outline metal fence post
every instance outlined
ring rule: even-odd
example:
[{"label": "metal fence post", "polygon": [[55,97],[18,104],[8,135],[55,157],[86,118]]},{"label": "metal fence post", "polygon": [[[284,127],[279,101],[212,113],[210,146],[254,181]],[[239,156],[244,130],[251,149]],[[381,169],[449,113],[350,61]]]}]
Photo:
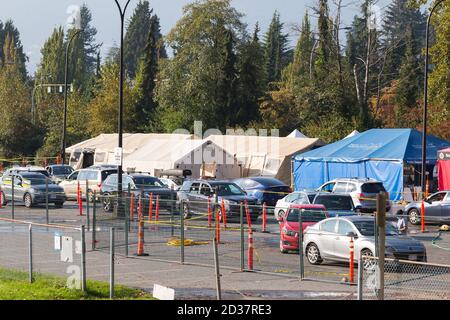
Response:
[{"label": "metal fence post", "polygon": [[91,218],[93,219],[92,224],[92,250],[95,250],[96,248],[96,191],[94,191],[93,208],[92,213],[93,217]]},{"label": "metal fence post", "polygon": [[90,228],[90,216],[89,212],[90,208],[89,191],[89,183],[87,179],[86,182],[86,217],[87,229],[89,232]]},{"label": "metal fence post", "polygon": [[176,202],[176,198],[174,198],[174,188],[172,184],[171,189],[171,198],[170,196],[171,202],[171,215],[170,219],[171,229],[171,235],[173,238],[174,234],[174,227],[173,223],[174,211],[176,207],[175,200]]},{"label": "metal fence post", "polygon": [[185,254],[184,249],[184,242],[185,238],[184,229],[184,214],[180,214],[180,241],[181,239],[180,246],[180,253],[181,263],[184,264],[185,257],[184,256]]},{"label": "metal fence post", "polygon": [[378,247],[379,245],[378,252],[379,253],[378,260],[378,271],[379,269],[378,278],[379,276],[378,283],[379,283],[378,298],[380,300],[384,300],[384,282],[385,248],[385,238],[386,234],[385,230],[386,210],[386,195],[384,192],[380,192],[377,196],[377,218],[378,240]]},{"label": "metal fence post", "polygon": [[115,268],[114,264],[115,254],[115,228],[113,227],[111,228],[110,229],[110,280],[110,299],[112,299],[113,298],[115,294],[114,290],[115,282]]},{"label": "metal fence post", "polygon": [[86,255],[85,236],[85,226],[83,225],[82,224],[80,233],[81,239],[81,289],[84,293],[86,290]]},{"label": "metal fence post", "polygon": [[362,254],[360,254],[358,261],[358,269],[357,296],[357,300],[363,300],[363,271],[364,273],[363,267]]},{"label": "metal fence post", "polygon": [[218,253],[218,249],[217,240],[214,236],[213,243],[214,256],[215,266],[216,282],[217,296],[217,300],[221,300],[221,287],[220,276],[221,278],[219,261]]},{"label": "metal fence post", "polygon": [[299,243],[298,244],[299,248],[299,252],[300,272],[300,280],[303,280],[304,278],[304,264],[303,245],[303,237],[302,218],[302,214],[304,211],[304,209],[302,209],[299,213],[299,235],[298,239]]},{"label": "metal fence post", "polygon": [[11,192],[12,196],[12,200],[11,215],[11,219],[14,220],[15,218],[15,207],[14,192],[15,176],[12,177],[12,182],[11,186],[12,186]]},{"label": "metal fence post", "polygon": [[46,224],[49,224],[49,203],[48,199],[49,195],[48,182],[48,178],[46,178],[45,181],[45,191],[46,197],[45,201],[46,215]]},{"label": "metal fence post", "polygon": [[244,233],[243,214],[243,204],[241,201],[240,206],[240,252],[240,262],[241,272],[245,271],[244,270],[245,260],[245,252]]},{"label": "metal fence post", "polygon": [[28,234],[29,238],[29,282],[32,283],[33,281],[33,254],[32,235],[32,226],[33,225],[29,224],[29,230]]},{"label": "metal fence post", "polygon": [[129,241],[128,236],[129,238],[130,224],[131,224],[129,218],[130,209],[131,205],[131,197],[130,199],[131,193],[131,185],[132,184],[128,183],[127,190],[128,191],[126,199],[126,206],[124,215],[125,219],[124,234],[125,232],[125,256],[128,257],[129,253]]}]

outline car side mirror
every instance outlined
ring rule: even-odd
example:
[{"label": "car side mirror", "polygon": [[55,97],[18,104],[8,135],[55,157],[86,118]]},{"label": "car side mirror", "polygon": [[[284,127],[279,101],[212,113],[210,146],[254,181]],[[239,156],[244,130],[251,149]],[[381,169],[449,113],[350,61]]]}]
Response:
[{"label": "car side mirror", "polygon": [[354,212],[361,212],[362,208],[362,207],[363,206],[359,205],[357,206],[356,206],[354,210],[356,211]]},{"label": "car side mirror", "polygon": [[352,231],[353,232],[348,232],[347,235],[347,237],[356,238],[358,237],[356,233]]}]

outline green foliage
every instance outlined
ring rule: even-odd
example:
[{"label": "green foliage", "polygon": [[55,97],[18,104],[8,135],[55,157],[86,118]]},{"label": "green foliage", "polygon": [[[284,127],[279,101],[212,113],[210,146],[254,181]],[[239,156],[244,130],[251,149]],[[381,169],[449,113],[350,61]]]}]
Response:
[{"label": "green foliage", "polygon": [[4,48],[7,41],[11,42],[7,45],[13,47],[15,52],[14,55],[15,55],[14,60],[8,60],[8,57],[5,57],[4,52],[0,50],[0,67],[10,64],[14,62],[17,70],[21,76],[23,81],[25,81],[27,77],[26,64],[28,58],[23,51],[23,47],[20,40],[20,34],[18,30],[14,25],[13,20],[7,20],[4,24],[0,20],[0,48]]}]

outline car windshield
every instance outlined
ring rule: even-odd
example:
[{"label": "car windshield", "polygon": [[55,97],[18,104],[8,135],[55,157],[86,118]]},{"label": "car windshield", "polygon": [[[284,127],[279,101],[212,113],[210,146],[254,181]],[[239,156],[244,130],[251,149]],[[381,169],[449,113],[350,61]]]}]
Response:
[{"label": "car windshield", "polygon": [[158,179],[154,177],[134,177],[133,179],[136,186],[137,187],[163,187],[165,186],[163,182],[162,182]]},{"label": "car windshield", "polygon": [[68,166],[56,166],[52,168],[54,176],[55,175],[68,175],[72,173],[74,171],[72,167]]},{"label": "car windshield", "polygon": [[222,183],[220,184],[212,184],[212,187],[213,189],[217,188],[218,192],[218,196],[222,196],[241,195],[245,195],[245,194],[236,184],[232,183]]},{"label": "car windshield", "polygon": [[[302,211],[301,218],[302,218],[302,222],[318,222],[322,220],[327,218],[326,212],[320,209],[307,209]],[[290,222],[298,222],[299,220],[299,215],[300,209],[295,208],[290,210],[287,217],[287,221]]]},{"label": "car windshield", "polygon": [[[372,221],[353,221],[353,223],[360,233],[365,236],[374,236],[375,234],[375,222],[374,220]],[[399,234],[397,229],[391,224],[390,223],[386,223],[386,229],[385,227],[386,232],[386,236],[394,236]]]},{"label": "car windshield", "polygon": [[353,209],[353,205],[351,197],[347,196],[341,196],[335,195],[337,196],[318,196],[315,201],[315,204],[320,204],[324,205],[327,210],[340,211],[352,211]]},{"label": "car windshield", "polygon": [[48,185],[53,184],[53,181],[50,180],[45,178],[46,177],[24,177],[23,182],[23,184],[36,185],[45,185],[47,179]]}]

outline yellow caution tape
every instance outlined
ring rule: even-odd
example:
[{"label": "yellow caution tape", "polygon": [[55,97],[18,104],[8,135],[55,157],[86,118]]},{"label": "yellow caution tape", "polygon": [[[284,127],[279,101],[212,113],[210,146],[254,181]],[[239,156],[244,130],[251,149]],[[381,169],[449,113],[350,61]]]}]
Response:
[{"label": "yellow caution tape", "polygon": [[[191,239],[184,239],[184,246],[204,245],[210,243],[206,241],[195,241]],[[167,243],[167,245],[172,246],[181,246],[181,239],[177,238],[171,238]]]}]

